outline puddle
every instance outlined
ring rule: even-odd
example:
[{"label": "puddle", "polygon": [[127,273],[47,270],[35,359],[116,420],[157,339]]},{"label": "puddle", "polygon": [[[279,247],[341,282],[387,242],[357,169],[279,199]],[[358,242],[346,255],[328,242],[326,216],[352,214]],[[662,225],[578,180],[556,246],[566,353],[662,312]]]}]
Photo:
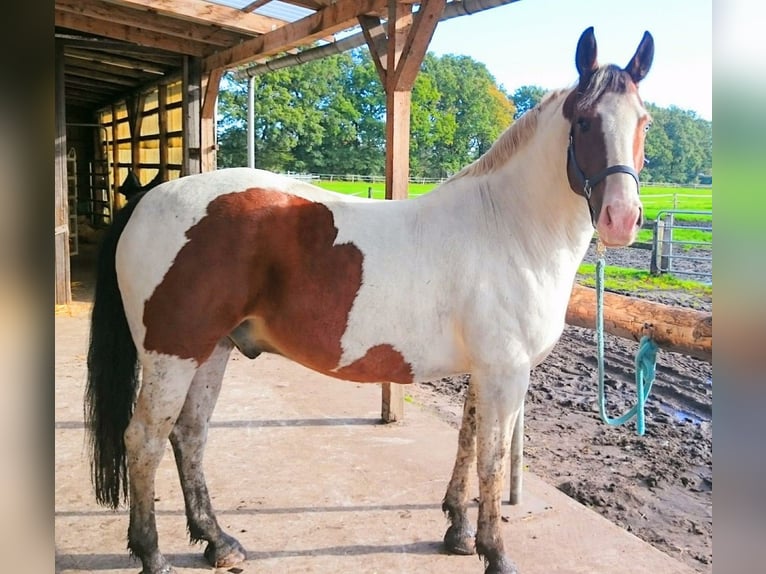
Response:
[{"label": "puddle", "polygon": [[659,407],[663,412],[673,417],[677,422],[690,422],[696,425],[700,425],[701,423],[706,422],[706,419],[688,411],[674,408],[664,404],[660,404]]}]

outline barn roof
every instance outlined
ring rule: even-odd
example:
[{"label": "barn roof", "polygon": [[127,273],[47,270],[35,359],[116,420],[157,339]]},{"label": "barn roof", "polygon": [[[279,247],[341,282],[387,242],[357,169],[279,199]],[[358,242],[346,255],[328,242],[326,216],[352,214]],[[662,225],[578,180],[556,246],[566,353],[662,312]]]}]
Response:
[{"label": "barn roof", "polygon": [[[276,56],[293,53],[316,42],[331,43],[359,26],[360,17],[387,19],[388,0],[55,0],[55,36],[63,44],[66,106],[97,109],[182,70],[185,56],[200,57],[204,71],[235,68],[247,64],[264,63]],[[466,13],[509,3],[515,0],[455,0],[451,2]],[[398,0],[417,5],[416,0]]]}]

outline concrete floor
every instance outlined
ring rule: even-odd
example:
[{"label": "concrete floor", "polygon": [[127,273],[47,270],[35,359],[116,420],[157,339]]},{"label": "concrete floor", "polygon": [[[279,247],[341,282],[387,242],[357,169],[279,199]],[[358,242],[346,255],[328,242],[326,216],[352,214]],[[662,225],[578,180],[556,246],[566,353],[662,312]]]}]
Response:
[{"label": "concrete floor", "polygon": [[[448,523],[439,508],[451,470],[457,442],[457,431],[415,400],[406,405],[405,421],[390,425],[379,424],[380,387],[337,381],[309,371],[279,357],[264,356],[253,362],[234,352],[212,424],[204,463],[218,521],[248,549],[248,560],[230,573],[410,573],[483,572],[477,556],[449,556],[442,551],[441,540]],[[82,412],[89,307],[77,302],[71,308],[56,310],[56,491],[55,536],[57,573],[97,572],[135,574],[141,567],[126,551],[127,511],[110,511],[96,505],[90,485]],[[524,503],[503,508],[506,549],[523,574],[609,573],[626,568],[633,574],[689,574],[693,571],[576,502],[530,473],[524,474]],[[157,476],[157,518],[161,547],[180,574],[213,571],[202,558],[202,546],[190,546],[187,540],[183,501],[169,446]]]}]

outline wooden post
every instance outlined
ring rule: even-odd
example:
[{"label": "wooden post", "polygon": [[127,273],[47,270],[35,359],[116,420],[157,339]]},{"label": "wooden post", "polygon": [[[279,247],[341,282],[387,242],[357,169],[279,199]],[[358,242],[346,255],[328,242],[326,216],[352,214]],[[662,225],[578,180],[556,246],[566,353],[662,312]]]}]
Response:
[{"label": "wooden post", "polygon": [[[660,348],[688,355],[712,363],[712,313],[677,307],[606,292],[604,296],[604,330],[613,335],[637,341],[645,334],[650,334]],[[565,319],[568,324],[593,329],[596,321],[596,294],[594,289],[574,284]]]},{"label": "wooden post", "polygon": [[510,494],[509,501],[511,505],[516,505],[521,503],[522,497],[524,456],[523,450],[524,442],[524,404],[523,402],[513,429],[511,443],[510,480]]},{"label": "wooden post", "polygon": [[71,289],[69,235],[69,224],[67,170],[66,127],[64,69],[64,60],[63,45],[56,40],[55,63],[55,136],[54,144],[55,154],[55,183],[54,187],[55,201],[54,226],[55,260],[55,304],[69,304],[72,300]]},{"label": "wooden post", "polygon": [[217,156],[215,113],[217,97],[219,90],[220,80],[223,73],[223,69],[215,69],[204,75],[202,85],[203,97],[200,114],[201,169],[203,172],[216,170]]},{"label": "wooden post", "polygon": [[144,94],[140,94],[135,96],[129,97],[126,101],[126,106],[128,117],[128,125],[130,134],[131,146],[131,169],[139,180],[140,184],[140,166],[141,162],[140,153],[140,134],[143,121],[143,114],[145,98]]},{"label": "wooden post", "polygon": [[[386,199],[406,199],[408,194],[409,158],[409,139],[411,91],[428,45],[444,8],[446,0],[423,0],[415,17],[412,11],[412,4],[389,0],[386,39],[382,35],[380,19],[361,15],[359,21],[386,94]],[[402,419],[404,411],[404,388],[400,385],[382,382],[382,401],[381,416],[386,423]]]},{"label": "wooden post", "polygon": [[167,84],[161,83],[158,87],[158,119],[159,141],[159,160],[160,162],[159,173],[161,181],[168,181],[169,177],[168,162],[169,153],[168,144],[167,96]]},{"label": "wooden post", "polygon": [[201,58],[188,56],[184,58],[183,77],[183,98],[182,102],[183,114],[183,160],[182,175],[201,173],[201,121],[202,89]]}]

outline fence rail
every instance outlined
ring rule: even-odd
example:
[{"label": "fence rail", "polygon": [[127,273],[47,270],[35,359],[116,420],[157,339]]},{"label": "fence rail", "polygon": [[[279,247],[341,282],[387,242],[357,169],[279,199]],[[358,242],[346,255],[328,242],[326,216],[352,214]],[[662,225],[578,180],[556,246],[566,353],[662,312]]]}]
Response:
[{"label": "fence rail", "polygon": [[[659,211],[654,222],[652,245],[652,254],[650,262],[650,272],[656,275],[667,272],[677,275],[689,275],[706,279],[712,282],[712,211],[671,209]],[[674,218],[678,215],[711,217],[710,225],[694,224],[685,223],[680,226]],[[709,239],[678,239],[678,235],[673,233],[677,230],[692,231],[701,231],[711,234]]]}]

